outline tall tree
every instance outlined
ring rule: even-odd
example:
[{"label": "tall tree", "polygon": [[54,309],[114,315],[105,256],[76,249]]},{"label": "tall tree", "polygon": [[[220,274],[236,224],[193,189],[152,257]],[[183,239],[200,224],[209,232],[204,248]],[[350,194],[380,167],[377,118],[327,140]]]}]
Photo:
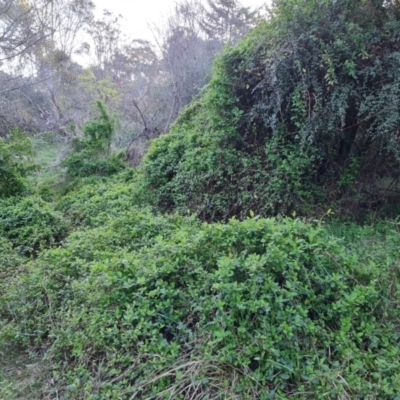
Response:
[{"label": "tall tree", "polygon": [[70,101],[72,87],[76,82],[77,77],[73,76],[76,71],[72,58],[73,54],[78,51],[80,44],[78,39],[80,33],[93,19],[94,3],[90,0],[30,0],[31,4],[34,24],[42,31],[46,33],[45,40],[37,47],[31,60],[33,67],[48,93],[52,108],[46,112],[51,116],[45,119],[50,128],[64,132],[66,125],[71,121],[71,117],[68,113],[68,108],[74,105],[74,101]]},{"label": "tall tree", "polygon": [[0,135],[3,136],[11,129],[18,127],[26,127],[31,119],[31,115],[21,108],[22,103],[26,100],[24,95],[27,88],[31,85],[35,84],[38,80],[32,70],[28,68],[29,64],[27,62],[34,49],[43,42],[45,36],[44,32],[33,25],[32,22],[33,18],[32,9],[27,3],[19,0],[0,0],[0,114]]},{"label": "tall tree", "polygon": [[17,57],[21,56],[34,46],[38,44],[43,38],[43,31],[37,27],[34,27],[32,23],[33,19],[32,8],[27,3],[20,0],[0,0],[0,64],[1,66]]},{"label": "tall tree", "polygon": [[253,26],[257,16],[258,10],[253,10],[249,7],[244,7],[239,0],[207,0],[206,5],[202,5],[204,17],[199,22],[200,25],[209,38],[214,38],[223,42],[236,43],[239,37],[243,37],[246,32]]},{"label": "tall tree", "polygon": [[46,46],[41,49],[45,52],[50,52],[55,49],[71,56],[78,46],[79,33],[93,20],[93,16],[94,4],[92,0],[28,0],[32,9],[33,23],[37,28],[46,33]]},{"label": "tall tree", "polygon": [[103,78],[106,76],[106,71],[111,64],[116,53],[118,53],[120,47],[123,43],[125,38],[122,32],[120,23],[121,15],[116,15],[106,10],[104,10],[102,19],[97,20],[93,20],[87,29],[92,41],[92,46],[89,47],[90,54],[94,57],[93,64],[98,74]]},{"label": "tall tree", "polygon": [[[0,77],[0,94],[3,94],[0,105],[1,131],[5,132],[11,128],[18,126],[26,128],[25,120],[31,120],[31,129],[35,129],[34,123],[42,121],[50,129],[65,124],[65,102],[62,98],[72,73],[72,56],[77,49],[78,43],[78,34],[91,19],[94,3],[90,0],[0,0],[0,65],[3,71]],[[44,108],[37,101],[37,94],[42,92],[47,91],[49,101]],[[34,109],[40,118],[33,118],[30,114]],[[27,119],[15,118],[16,114],[27,115]],[[36,85],[36,91],[31,91],[28,86]],[[25,105],[29,105],[28,112],[21,112],[21,107],[26,111]]]},{"label": "tall tree", "polygon": [[196,0],[185,0],[176,4],[173,12],[167,20],[163,28],[158,27],[154,30],[159,49],[162,56],[161,67],[167,78],[169,94],[168,106],[169,114],[165,128],[167,130],[182,108],[188,104],[199,92],[209,79],[215,55],[229,42],[233,44],[241,37],[254,25],[257,18],[257,10],[251,10],[242,6],[238,0],[208,0],[206,4]]}]

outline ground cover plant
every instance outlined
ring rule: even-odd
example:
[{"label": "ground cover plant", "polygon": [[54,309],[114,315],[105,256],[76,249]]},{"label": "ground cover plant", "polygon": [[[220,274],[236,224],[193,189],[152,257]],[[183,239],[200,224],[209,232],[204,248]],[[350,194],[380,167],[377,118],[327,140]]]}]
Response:
[{"label": "ground cover plant", "polygon": [[[62,246],[43,251],[37,258],[24,264],[24,273],[11,277],[1,299],[1,338],[14,346],[47,347],[46,359],[52,366],[53,377],[58,393],[70,399],[144,398],[209,399],[332,398],[396,398],[399,383],[399,332],[398,328],[399,276],[398,225],[393,223],[382,233],[351,225],[334,235],[335,226],[327,228],[317,223],[308,225],[296,218],[276,219],[248,218],[243,221],[233,220],[226,224],[203,224],[193,217],[155,215],[151,209],[128,207],[117,215],[91,217],[88,223],[79,222],[79,227]],[[91,200],[81,198],[82,192],[78,190],[76,200],[86,208]],[[111,185],[108,194],[103,191],[103,196],[116,196],[116,188]],[[336,236],[352,237],[352,245],[336,238]],[[367,240],[374,240],[373,248]],[[92,197],[94,207],[98,200]]]}]

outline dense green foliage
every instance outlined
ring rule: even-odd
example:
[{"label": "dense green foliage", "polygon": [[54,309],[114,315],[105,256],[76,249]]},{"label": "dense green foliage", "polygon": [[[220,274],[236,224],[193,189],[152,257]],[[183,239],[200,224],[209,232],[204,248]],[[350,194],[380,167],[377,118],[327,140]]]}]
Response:
[{"label": "dense green foliage", "polygon": [[16,130],[10,132],[8,136],[4,138],[0,136],[0,199],[26,193],[27,189],[26,177],[29,172],[31,172],[37,168],[31,161],[32,155],[32,148],[30,139],[20,131]]},{"label": "dense green foliage", "polygon": [[[398,2],[335,0],[278,0],[271,20],[261,25],[235,48],[228,48],[216,64],[213,78],[201,97],[184,111],[169,134],[153,141],[143,164],[136,170],[128,169],[111,149],[115,121],[99,101],[99,116],[85,126],[83,138],[75,141],[73,151],[64,161],[67,179],[53,193],[51,187],[39,187],[40,196],[21,197],[25,190],[4,192],[0,201],[0,354],[9,357],[10,349],[28,350],[46,367],[40,387],[44,397],[73,400],[140,399],[208,400],[329,399],[400,399],[400,225],[397,219],[380,220],[368,227],[331,220],[330,204],[335,212],[375,211],[395,199],[399,171],[397,131],[400,127],[400,32]],[[11,171],[28,162],[6,141],[1,141],[0,155],[6,154],[4,165]],[[14,386],[0,372],[0,397]],[[27,169],[22,168],[18,180],[23,183]]]},{"label": "dense green foliage", "polygon": [[97,175],[108,176],[116,173],[126,168],[126,164],[122,160],[122,154],[114,153],[111,152],[111,145],[115,132],[116,119],[115,116],[110,116],[105,106],[101,101],[97,101],[96,104],[99,114],[94,120],[90,121],[85,125],[83,133],[84,135],[82,139],[75,139],[73,143],[73,152],[63,161],[63,165],[67,169],[66,173],[68,178],[76,178]]},{"label": "dense green foliage", "polygon": [[13,249],[12,245],[9,241],[2,237],[0,237],[0,253],[2,259],[0,265],[0,279],[2,284],[2,288],[0,290],[0,294],[3,289],[3,284],[6,288],[8,277],[14,274],[17,269],[22,262],[21,256],[17,254],[15,250]]},{"label": "dense green foliage", "polygon": [[[297,219],[262,219],[232,220],[227,224],[201,224],[194,218],[175,215],[158,216],[142,207],[133,207],[125,189],[120,183],[110,184],[107,191],[103,186],[95,195],[93,186],[87,189],[93,194],[85,197],[82,189],[69,195],[65,210],[82,208],[84,218],[76,220],[81,227],[60,247],[41,252],[38,258],[27,263],[22,274],[18,275],[5,287],[0,306],[2,340],[32,346],[47,343],[47,360],[53,364],[57,386],[68,399],[95,399],[127,398],[140,393],[140,398],[209,399],[235,398],[240,399],[304,398],[303,392],[310,398],[341,398],[347,395],[357,397],[394,398],[400,381],[398,314],[399,250],[400,233],[395,223],[380,234],[350,225],[341,234],[352,235],[352,245],[346,245],[321,227],[305,224]],[[108,214],[99,201],[100,195],[110,201],[119,212]],[[372,239],[375,246],[365,245],[359,245]],[[86,213],[93,206],[94,214]]]},{"label": "dense green foliage", "polygon": [[170,134],[155,141],[144,164],[144,174],[164,210],[189,208],[207,220],[226,219],[234,215],[244,217],[250,209],[261,214],[289,214],[294,210],[303,214],[314,213],[329,206],[351,214],[364,210],[378,209],[398,195],[400,107],[400,23],[398,2],[384,6],[382,1],[366,0],[312,1],[284,0],[277,2],[272,20],[262,24],[235,48],[228,48],[216,63],[213,79],[198,102],[190,106],[177,121]]},{"label": "dense green foliage", "polygon": [[66,236],[68,226],[61,214],[55,211],[51,205],[45,202],[40,197],[28,197],[23,199],[13,198],[0,201],[0,238],[7,238],[20,253],[26,255],[32,255],[45,248],[60,242]]},{"label": "dense green foliage", "polygon": [[133,170],[128,170],[102,182],[99,182],[98,178],[93,182],[82,181],[87,184],[78,188],[62,197],[56,206],[57,210],[63,213],[64,217],[68,219],[75,226],[95,227],[100,226],[107,220],[118,217],[120,214],[128,211],[135,207],[149,207],[151,202],[148,196],[143,192],[138,184],[137,173]]}]

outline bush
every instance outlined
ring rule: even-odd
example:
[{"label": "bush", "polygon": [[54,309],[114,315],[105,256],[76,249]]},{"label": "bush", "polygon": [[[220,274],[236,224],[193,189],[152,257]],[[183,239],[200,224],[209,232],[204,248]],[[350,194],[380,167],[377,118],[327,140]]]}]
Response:
[{"label": "bush", "polygon": [[400,30],[399,3],[370,0],[309,1],[281,0],[277,2],[271,20],[261,25],[235,48],[227,48],[215,65],[213,78],[199,101],[188,108],[171,129],[172,133],[155,140],[149,151],[142,168],[145,181],[163,210],[193,210],[205,220],[225,220],[233,216],[244,218],[250,210],[262,215],[291,214],[294,210],[307,216],[324,211],[331,206],[341,212],[356,215],[361,211],[378,209],[388,202],[398,202],[397,183],[400,174],[399,161],[400,93],[399,78]]},{"label": "bush", "polygon": [[20,254],[27,255],[35,255],[42,249],[59,243],[66,237],[68,230],[68,226],[64,221],[61,214],[55,211],[50,204],[37,197],[29,197],[21,199],[15,198],[0,201],[0,237],[5,238],[11,242],[13,246]]},{"label": "bush", "polygon": [[97,151],[89,148],[78,152],[74,152],[65,159],[62,163],[63,166],[67,168],[67,175],[69,179],[84,177],[88,177],[93,175],[108,176],[115,174],[119,172],[127,167],[122,159],[123,155],[121,154],[111,154],[105,157],[103,155],[99,155]]},{"label": "bush", "polygon": [[110,178],[103,178],[103,182],[99,182],[99,178],[92,179],[88,178],[82,179],[78,181],[74,181],[75,190],[69,191],[59,202],[56,207],[72,225],[77,226],[97,227],[114,218],[118,218],[121,214],[138,207],[149,209],[152,203],[152,199],[141,188],[140,180],[137,176],[137,170],[129,169]]},{"label": "bush", "polygon": [[26,176],[31,172],[38,168],[31,160],[32,156],[32,145],[30,139],[18,130],[16,130],[11,132],[6,138],[0,137],[0,199],[12,196],[26,194],[28,191]]},{"label": "bush", "polygon": [[[14,281],[1,300],[2,335],[26,344],[50,344],[47,356],[54,366],[54,377],[59,391],[67,398],[89,398],[108,399],[124,396],[145,398],[204,399],[241,399],[304,398],[304,392],[310,398],[371,397],[389,400],[395,397],[400,383],[398,312],[398,249],[388,246],[386,253],[372,252],[374,259],[368,256],[369,246],[360,254],[331,236],[324,229],[303,224],[300,220],[250,219],[240,222],[232,219],[228,224],[200,225],[192,219],[175,216],[155,217],[144,210],[135,210],[97,228],[79,231],[70,236],[64,246],[45,252],[29,266],[28,272]],[[393,243],[399,240],[399,233],[395,230],[387,233]]]},{"label": "bush", "polygon": [[23,263],[22,257],[16,253],[12,246],[12,245],[9,241],[2,237],[0,237],[0,252],[1,256],[0,261],[0,288],[4,288],[8,285],[7,281],[9,277],[14,275],[18,271],[18,267]]},{"label": "bush", "polygon": [[102,102],[97,101],[96,104],[100,115],[85,125],[83,139],[75,139],[73,143],[73,150],[71,154],[63,160],[62,164],[67,170],[67,177],[71,179],[82,177],[87,177],[93,175],[109,176],[117,173],[126,168],[128,166],[122,160],[123,154],[111,153],[111,142],[115,133],[116,117],[109,115],[105,106]]}]

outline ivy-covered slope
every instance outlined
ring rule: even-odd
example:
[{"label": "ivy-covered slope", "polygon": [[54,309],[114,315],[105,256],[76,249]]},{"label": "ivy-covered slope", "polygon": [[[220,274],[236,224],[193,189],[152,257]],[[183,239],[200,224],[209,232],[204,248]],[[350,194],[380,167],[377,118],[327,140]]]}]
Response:
[{"label": "ivy-covered slope", "polygon": [[[399,225],[389,222],[374,229],[341,224],[339,236],[346,236],[347,240],[339,239],[319,223],[307,224],[298,219],[263,219],[255,217],[241,221],[233,219],[228,223],[203,224],[193,217],[154,214],[150,209],[132,204],[133,191],[122,184],[126,176],[121,179],[81,188],[67,197],[58,207],[74,227],[74,232],[58,247],[43,248],[37,258],[24,260],[13,251],[12,243],[0,239],[3,257],[0,262],[0,349],[4,355],[12,348],[30,349],[34,352],[43,352],[47,368],[42,390],[45,398],[56,394],[65,399],[147,399],[208,400],[327,399],[362,398],[395,399],[399,394],[400,381],[399,282]],[[50,228],[57,222],[42,214],[18,229],[23,233],[31,224]],[[15,211],[21,210],[22,204],[15,204]],[[4,223],[4,216],[0,216],[0,228]]]},{"label": "ivy-covered slope", "polygon": [[309,1],[277,0],[271,19],[261,25],[235,48],[228,48],[216,63],[212,80],[199,100],[187,108],[175,124],[170,133],[154,141],[143,166],[144,176],[163,210],[193,210],[206,220],[224,220],[232,216],[246,216],[250,210],[262,215],[288,214],[293,211],[309,214],[330,208],[356,216],[363,210],[381,210],[385,204],[395,204],[398,196],[400,133],[400,36],[399,3],[370,0]]}]

